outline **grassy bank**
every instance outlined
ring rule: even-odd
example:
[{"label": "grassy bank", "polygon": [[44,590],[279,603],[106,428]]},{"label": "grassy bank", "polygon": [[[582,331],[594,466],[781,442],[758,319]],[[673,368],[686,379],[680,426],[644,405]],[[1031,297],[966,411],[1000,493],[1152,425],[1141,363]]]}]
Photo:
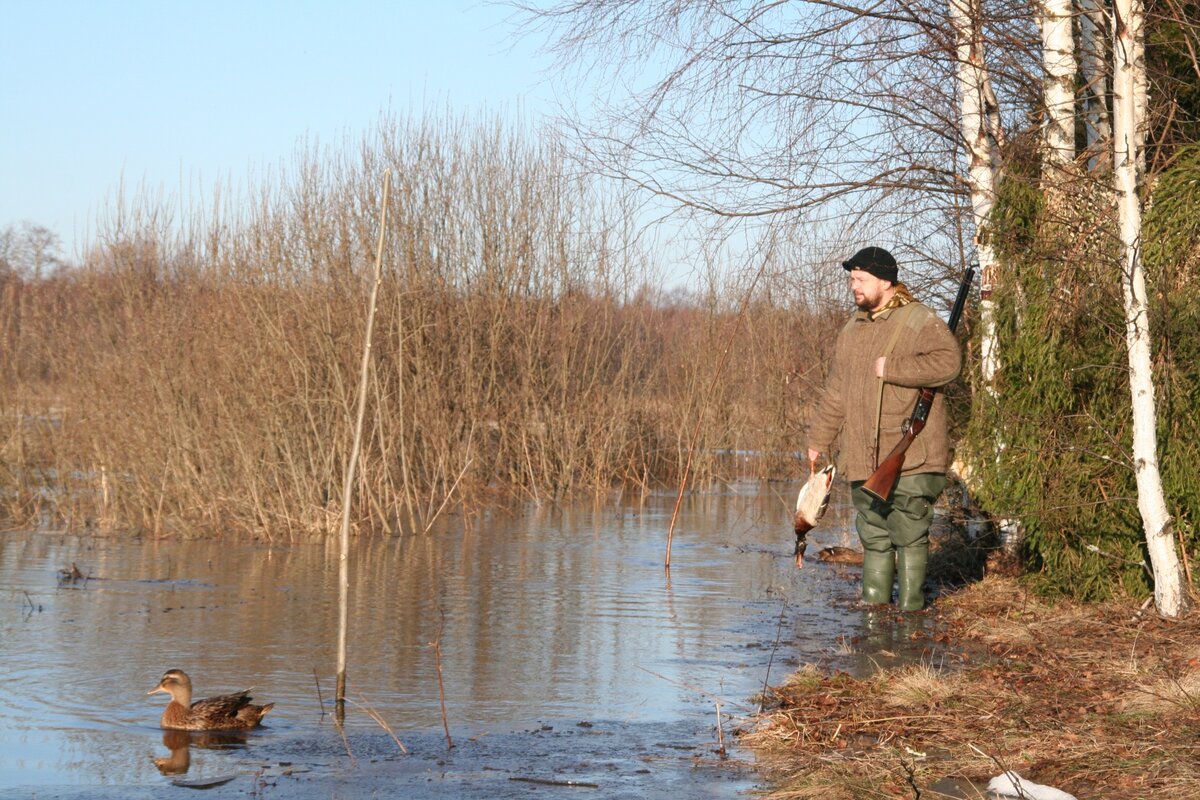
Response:
[{"label": "grassy bank", "polygon": [[882,669],[864,680],[805,668],[775,690],[777,702],[744,737],[775,776],[778,798],[908,798],[940,796],[930,789],[945,778],[960,778],[959,786],[982,786],[1006,769],[1082,797],[1125,799],[1200,796],[1197,738],[1200,728],[1200,618],[1166,622],[1129,600],[1089,606],[1065,602],[1047,604],[1010,579],[989,578],[940,599],[934,611],[939,623],[933,636],[954,655],[917,666]]}]

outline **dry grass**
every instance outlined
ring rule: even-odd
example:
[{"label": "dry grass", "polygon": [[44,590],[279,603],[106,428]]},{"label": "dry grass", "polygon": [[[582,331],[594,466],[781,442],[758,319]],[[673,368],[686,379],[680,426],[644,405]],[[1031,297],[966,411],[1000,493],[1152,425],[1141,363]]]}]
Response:
[{"label": "dry grass", "polygon": [[957,696],[961,689],[961,674],[956,672],[947,672],[928,664],[922,663],[901,668],[890,673],[880,693],[880,699],[885,703],[892,706],[909,708],[915,706],[944,706]]},{"label": "dry grass", "polygon": [[1029,595],[1013,580],[988,578],[938,602],[938,638],[958,652],[951,668],[937,670],[927,665],[881,671],[864,680],[806,670],[778,690],[783,701],[744,736],[775,773],[780,789],[773,797],[912,797],[945,776],[984,782],[1005,768],[1083,797],[1147,798],[1200,796],[1196,738],[1200,731],[1196,702],[1200,697],[1200,668],[1193,643],[1200,632],[1200,618],[1166,622],[1151,614],[1138,616],[1138,605],[1128,600],[1089,608],[1066,603],[1051,606]]},{"label": "dry grass", "polygon": [[[190,219],[141,197],[114,210],[85,265],[41,280],[0,273],[0,514],[15,523],[165,536],[237,533],[273,538],[320,536],[336,530],[351,429],[383,170],[395,174],[373,350],[368,416],[353,503],[355,531],[420,532],[444,509],[477,508],[511,496],[549,504],[569,495],[604,496],[615,486],[644,490],[677,480],[692,428],[702,422],[691,473],[698,488],[728,475],[719,450],[765,450],[761,473],[793,477],[804,387],[820,385],[823,347],[838,320],[815,315],[800,272],[771,265],[740,326],[734,312],[742,294],[739,282],[697,277],[695,294],[675,299],[655,289],[659,279],[637,241],[631,211],[575,179],[557,150],[490,124],[449,120],[408,127],[385,123],[359,147],[299,154],[295,169],[238,198],[224,197]],[[720,351],[731,344],[737,351],[715,391],[708,391]]]}]

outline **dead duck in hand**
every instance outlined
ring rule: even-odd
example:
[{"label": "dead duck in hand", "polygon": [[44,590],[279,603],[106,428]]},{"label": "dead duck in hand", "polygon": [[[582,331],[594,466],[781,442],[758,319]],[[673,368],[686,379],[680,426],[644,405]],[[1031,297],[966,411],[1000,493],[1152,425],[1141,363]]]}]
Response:
[{"label": "dead duck in hand", "polygon": [[794,552],[796,567],[803,568],[803,556],[807,546],[806,534],[814,528],[827,509],[833,480],[836,474],[836,467],[831,464],[818,471],[813,461],[810,465],[810,477],[798,494],[794,519],[794,529],[796,540]]},{"label": "dead duck in hand", "polygon": [[249,689],[236,693],[192,701],[192,682],[183,670],[172,669],[165,672],[158,686],[146,694],[167,693],[172,697],[160,719],[161,728],[178,730],[232,730],[252,728],[259,724],[263,716],[273,708],[274,704],[252,705]]}]

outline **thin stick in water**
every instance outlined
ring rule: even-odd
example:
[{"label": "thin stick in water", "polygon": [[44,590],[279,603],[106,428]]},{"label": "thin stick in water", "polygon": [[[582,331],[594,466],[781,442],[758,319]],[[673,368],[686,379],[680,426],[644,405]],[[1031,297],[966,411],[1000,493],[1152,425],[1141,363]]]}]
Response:
[{"label": "thin stick in water", "polygon": [[326,712],[324,706],[322,693],[317,669],[314,666],[313,670],[314,680],[318,697],[319,704],[322,712],[322,716],[324,716]]},{"label": "thin stick in water", "polygon": [[441,620],[437,637],[430,645],[434,648],[438,681],[442,720],[446,738],[448,750],[454,748],[448,724],[448,719],[446,710],[440,642],[444,625],[444,610],[440,610]]},{"label": "thin stick in water", "polygon": [[724,741],[723,733],[721,709],[721,705],[719,701],[715,701],[717,726],[718,746],[717,752],[722,756],[726,755],[726,749]]},{"label": "thin stick in water", "polygon": [[768,689],[769,677],[774,658],[780,642],[782,627],[787,606],[786,598],[781,608],[779,620],[777,626],[777,633],[768,662],[766,673],[764,677],[764,682],[759,704],[758,713],[761,714],[763,710],[765,699]]},{"label": "thin stick in water", "polygon": [[391,180],[390,169],[385,171],[381,204],[378,242],[374,267],[374,281],[371,289],[361,365],[357,413],[352,447],[346,466],[342,497],[341,542],[339,561],[339,628],[338,635],[336,701],[340,715],[344,715],[346,691],[346,649],[348,622],[349,590],[349,531],[352,490],[356,465],[361,447],[371,356],[371,342],[378,292],[382,275],[382,259],[385,240],[387,211]]},{"label": "thin stick in water", "polygon": [[391,736],[398,746],[402,753],[407,755],[409,751],[399,738],[391,727],[384,719],[380,713],[370,706],[365,695],[360,695],[362,698],[362,702],[358,704],[371,718]]},{"label": "thin stick in water", "polygon": [[670,567],[673,534],[690,475],[693,456],[709,398],[715,396],[717,384],[728,360],[731,349],[745,316],[755,288],[771,259],[773,248],[773,242],[769,250],[742,299],[738,314],[734,321],[734,329],[728,339],[710,383],[708,392],[703,396],[690,439],[686,458],[675,505],[669,525],[664,567],[669,571]]}]

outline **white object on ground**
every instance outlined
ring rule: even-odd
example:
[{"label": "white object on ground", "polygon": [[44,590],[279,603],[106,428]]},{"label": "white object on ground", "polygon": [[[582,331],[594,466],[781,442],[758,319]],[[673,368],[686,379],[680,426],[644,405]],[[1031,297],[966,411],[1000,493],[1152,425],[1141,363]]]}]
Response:
[{"label": "white object on ground", "polygon": [[986,787],[988,792],[1006,798],[1020,798],[1024,800],[1078,800],[1075,796],[1061,790],[1048,786],[1035,783],[1024,778],[1012,771],[1007,771],[1001,775],[991,779]]}]

